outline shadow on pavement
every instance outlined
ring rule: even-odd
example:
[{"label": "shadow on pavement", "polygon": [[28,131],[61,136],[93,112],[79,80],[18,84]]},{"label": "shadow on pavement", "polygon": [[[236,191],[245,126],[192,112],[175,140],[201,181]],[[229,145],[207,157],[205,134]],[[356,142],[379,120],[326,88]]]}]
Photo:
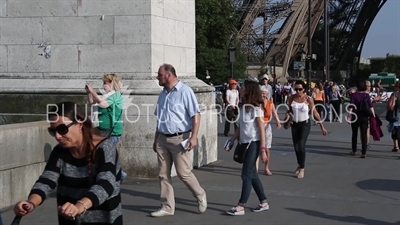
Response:
[{"label": "shadow on pavement", "polygon": [[232,134],[228,134],[228,136],[226,136],[222,133],[218,133],[218,137],[223,137],[228,139],[231,135],[232,137]]},{"label": "shadow on pavement", "polygon": [[[237,167],[232,167],[213,165],[208,165],[203,167],[202,167],[198,170],[202,171],[227,175],[235,176],[240,177],[241,173],[241,167],[235,168]],[[272,174],[278,176],[297,177],[291,174],[295,174],[294,173],[290,171],[280,171],[271,169]],[[264,164],[262,164],[260,163],[259,171],[259,176],[266,176],[264,173],[263,169],[262,169]]]},{"label": "shadow on pavement", "polygon": [[371,219],[368,219],[364,217],[356,216],[339,216],[331,215],[316,211],[312,210],[303,209],[295,208],[287,208],[285,209],[289,210],[306,214],[315,217],[338,221],[345,223],[357,223],[361,224],[382,225],[400,225],[400,221],[397,221],[395,224],[387,222]]},{"label": "shadow on pavement", "polygon": [[[134,197],[141,197],[153,200],[159,201],[160,200],[160,196],[161,195],[152,193],[126,189],[121,189],[121,193],[130,195]],[[123,208],[124,209],[146,213],[150,213],[159,209],[161,207],[157,206],[135,205],[125,205],[124,203]],[[197,201],[193,199],[194,200],[189,200],[175,197],[175,203],[177,204],[184,205],[192,207],[197,207],[198,205]],[[210,207],[211,205],[228,206],[232,206],[230,205],[211,202],[208,201],[208,205],[207,209],[219,212],[221,212],[221,209]],[[179,211],[198,214],[198,212],[197,211],[193,211],[182,208],[176,207],[176,211]]]},{"label": "shadow on pavement", "polygon": [[400,192],[400,180],[380,179],[367,179],[369,180],[365,180],[357,182],[356,185],[359,188],[364,190],[379,191],[385,191]]},{"label": "shadow on pavement", "polygon": [[[358,150],[355,157],[350,155],[350,148],[344,147],[333,147],[321,145],[310,145],[306,144],[306,152],[309,153],[319,154],[326,155],[337,156],[348,157],[359,158],[361,152],[362,151]],[[373,152],[386,153],[392,154],[392,152],[386,152],[374,150],[367,150],[367,154],[367,158],[391,159],[396,160],[399,158],[398,157],[390,155],[376,155],[368,154],[369,152]],[[292,144],[276,144],[275,150],[278,151],[285,152],[291,152],[295,150],[290,150],[286,149],[286,147],[294,148]],[[280,147],[284,147],[285,149],[279,149]],[[331,151],[325,151],[327,150],[333,150]],[[315,150],[317,149],[322,149],[320,150]],[[339,150],[341,151],[336,151]]]},{"label": "shadow on pavement", "polygon": [[288,177],[297,178],[297,175],[295,175],[294,171],[287,171],[275,170],[271,169],[271,171],[273,174],[274,175],[280,176],[284,176]]},{"label": "shadow on pavement", "polygon": [[215,165],[216,164],[212,164],[199,168],[199,171],[203,171],[208,172],[221,174],[226,175],[235,176],[240,177],[241,173],[241,167],[235,168],[237,167],[231,167]]},{"label": "shadow on pavement", "polygon": [[[337,140],[329,141],[331,140],[321,139],[313,139],[309,138],[308,137],[307,142],[320,142],[329,143],[333,143],[337,144],[338,142]],[[377,143],[375,144],[371,141],[373,143],[370,143],[371,147],[375,145],[383,146],[387,146],[389,147],[388,149],[394,148],[393,147],[393,145]],[[274,139],[279,140],[279,139],[290,140],[290,142],[292,142],[292,138],[290,137],[286,137],[274,136]],[[349,144],[349,149],[351,146],[351,141],[350,139],[347,141],[340,141],[341,144]],[[322,134],[321,137],[323,137]],[[350,138],[352,137],[350,136],[349,136]]]},{"label": "shadow on pavement", "polygon": [[[333,147],[318,145],[307,145],[306,143],[306,152],[309,153],[314,153],[327,155],[340,156],[344,156],[349,155],[347,151],[340,152],[330,151],[326,151],[326,149],[339,150],[345,150],[348,148]],[[277,144],[275,148],[275,150],[290,152],[294,152],[293,145],[294,144]],[[320,151],[319,151],[314,149],[325,149]],[[279,149],[280,147],[284,147],[285,149]],[[291,148],[290,150],[286,148]]]}]

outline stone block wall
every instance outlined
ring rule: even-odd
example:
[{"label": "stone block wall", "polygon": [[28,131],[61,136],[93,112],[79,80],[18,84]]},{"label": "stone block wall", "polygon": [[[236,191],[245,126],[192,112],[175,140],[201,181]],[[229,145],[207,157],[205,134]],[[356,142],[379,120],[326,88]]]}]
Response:
[{"label": "stone block wall", "polygon": [[25,123],[9,125],[4,125],[0,126],[0,197],[0,209],[14,204],[19,201],[27,198],[30,190],[35,182],[43,172],[46,162],[52,150],[56,144],[55,139],[48,134],[47,129],[48,125],[47,122],[34,122],[32,123]]},{"label": "stone block wall", "polygon": [[[19,74],[42,73],[48,75],[63,73],[68,73],[73,78],[79,77],[79,73],[125,72],[153,76],[161,63],[168,62],[174,65],[182,76],[195,76],[195,32],[194,1],[179,0],[167,1],[97,0],[56,0],[52,1],[44,0],[17,0],[11,1],[1,0],[0,27],[0,72],[11,75],[15,73]],[[46,46],[50,46],[50,57],[46,58],[43,52]]]},{"label": "stone block wall", "polygon": [[[214,104],[215,100],[213,89],[195,77],[196,58],[195,39],[195,0],[171,0],[167,1],[135,0],[0,0],[0,102],[25,96],[16,103],[8,103],[7,113],[44,113],[43,105],[69,99],[84,102],[84,85],[88,82],[93,84],[95,89],[102,88],[101,76],[107,72],[115,72],[121,76],[126,87],[124,93],[131,96],[132,102],[138,107],[130,107],[124,111],[125,129],[120,146],[121,158],[125,170],[132,176],[156,176],[157,166],[156,156],[151,149],[154,137],[156,119],[153,115],[154,107],[161,89],[156,78],[157,70],[162,63],[170,63],[176,68],[179,78],[193,88],[200,102],[205,103],[203,120],[207,121],[216,116]],[[217,160],[216,140],[217,136],[217,123],[209,123],[203,122],[201,126],[199,146],[194,153],[193,167],[198,167]],[[32,121],[42,117],[20,115],[12,118],[10,122]],[[141,118],[136,122],[131,124],[128,120],[135,120]],[[40,101],[40,106],[31,103]],[[0,109],[0,114],[5,113],[5,109]],[[40,100],[31,100],[39,96]],[[154,104],[148,107],[144,104]],[[29,108],[27,112],[22,109]]]}]

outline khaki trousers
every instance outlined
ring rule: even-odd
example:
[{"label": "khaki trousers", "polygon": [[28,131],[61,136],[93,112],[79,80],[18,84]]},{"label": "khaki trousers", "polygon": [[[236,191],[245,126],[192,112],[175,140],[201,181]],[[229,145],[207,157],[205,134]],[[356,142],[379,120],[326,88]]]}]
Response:
[{"label": "khaki trousers", "polygon": [[160,197],[163,209],[174,214],[175,208],[175,204],[174,191],[171,182],[171,171],[173,163],[174,163],[176,170],[178,176],[192,193],[193,196],[197,199],[201,199],[205,195],[205,191],[200,185],[197,179],[191,170],[192,164],[192,158],[190,152],[184,150],[180,143],[190,137],[190,132],[178,136],[168,137],[162,134],[158,135],[156,150],[158,154],[159,176],[161,193]]}]

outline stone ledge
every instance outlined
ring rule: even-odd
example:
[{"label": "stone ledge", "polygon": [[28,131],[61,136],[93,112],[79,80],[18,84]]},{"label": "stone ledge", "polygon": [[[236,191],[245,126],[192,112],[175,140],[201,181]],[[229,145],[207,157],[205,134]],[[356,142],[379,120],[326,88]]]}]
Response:
[{"label": "stone ledge", "polygon": [[[0,93],[6,94],[61,94],[59,93],[68,94],[86,94],[84,87],[86,83],[91,83],[94,89],[98,90],[102,89],[102,80],[90,78],[90,74],[87,79],[50,79],[52,78],[44,79],[23,79],[22,77],[15,79],[0,77],[1,82],[0,85]],[[154,78],[150,77],[146,79],[135,79],[137,80],[129,79],[123,80],[123,85],[128,86],[128,90],[123,91],[124,94],[139,95],[158,95],[163,88],[158,85],[158,81]],[[189,77],[182,77],[181,81],[192,87],[193,91],[196,93],[212,92],[216,89],[195,78]]]}]

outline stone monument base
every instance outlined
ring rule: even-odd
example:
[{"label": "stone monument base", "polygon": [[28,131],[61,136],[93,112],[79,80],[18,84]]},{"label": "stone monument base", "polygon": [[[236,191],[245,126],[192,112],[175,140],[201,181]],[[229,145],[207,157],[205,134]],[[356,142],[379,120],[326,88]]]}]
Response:
[{"label": "stone monument base", "polygon": [[[119,145],[120,157],[123,168],[129,176],[142,177],[156,177],[158,173],[157,156],[152,149],[157,119],[154,115],[155,108],[159,94],[162,89],[155,78],[140,78],[133,79],[128,75],[120,74],[123,80],[123,92],[125,97],[129,98],[129,103],[126,107],[123,114],[124,122],[124,131]],[[84,90],[85,83],[92,83],[95,90],[102,90],[101,74],[88,76],[82,76],[78,79],[67,79],[59,76],[55,77],[49,76],[45,78],[16,76],[11,77],[1,76],[0,93],[0,101],[2,105],[0,112],[0,125],[4,124],[19,123],[46,120],[47,105],[65,101],[72,101],[82,104],[86,104],[86,94]],[[217,145],[217,110],[215,106],[215,94],[212,87],[194,77],[182,77],[182,81],[193,88],[200,105],[201,113],[201,122],[199,134],[198,146],[193,151],[193,167],[197,168],[216,161],[218,156]],[[87,104],[87,112],[90,116],[90,108]]]}]

